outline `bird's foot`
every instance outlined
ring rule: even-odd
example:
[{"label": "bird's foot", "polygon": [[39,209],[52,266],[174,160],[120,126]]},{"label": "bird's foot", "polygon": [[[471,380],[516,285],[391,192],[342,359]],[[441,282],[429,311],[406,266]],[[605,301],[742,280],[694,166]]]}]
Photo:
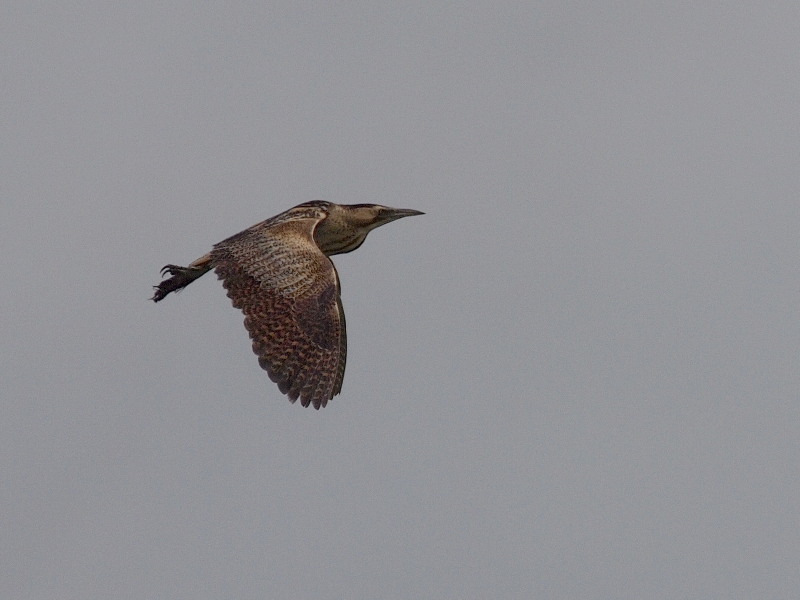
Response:
[{"label": "bird's foot", "polygon": [[162,277],[169,274],[169,278],[164,280],[154,288],[156,291],[151,299],[155,302],[158,302],[172,292],[176,292],[185,287],[209,270],[207,268],[185,267],[169,264],[161,269],[161,273]]}]

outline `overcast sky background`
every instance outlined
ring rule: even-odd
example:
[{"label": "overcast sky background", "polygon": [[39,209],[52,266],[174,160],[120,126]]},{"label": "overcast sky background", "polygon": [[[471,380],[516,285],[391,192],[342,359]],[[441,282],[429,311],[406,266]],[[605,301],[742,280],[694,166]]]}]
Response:
[{"label": "overcast sky background", "polygon": [[[0,595],[4,598],[438,598],[796,598],[800,585],[799,245],[800,215],[800,10],[797,3],[557,2],[170,2],[5,2],[0,13],[0,247],[3,253],[0,454]],[[336,257],[348,321],[349,355],[343,393],[320,412],[289,403],[258,367],[240,316],[212,275],[156,306],[148,300],[164,263],[186,264],[239,230],[311,198],[344,203],[376,202],[428,213],[378,229],[356,253]]]}]

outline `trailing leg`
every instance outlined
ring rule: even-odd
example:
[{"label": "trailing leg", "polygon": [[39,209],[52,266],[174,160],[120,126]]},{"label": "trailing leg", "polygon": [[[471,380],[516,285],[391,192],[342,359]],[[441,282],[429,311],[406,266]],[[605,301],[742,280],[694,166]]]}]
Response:
[{"label": "trailing leg", "polygon": [[161,271],[162,276],[169,273],[169,277],[153,288],[156,290],[152,299],[154,302],[158,302],[164,298],[170,293],[178,291],[182,289],[206,273],[211,269],[211,254],[207,254],[196,260],[186,267],[182,267],[177,265],[166,265]]}]

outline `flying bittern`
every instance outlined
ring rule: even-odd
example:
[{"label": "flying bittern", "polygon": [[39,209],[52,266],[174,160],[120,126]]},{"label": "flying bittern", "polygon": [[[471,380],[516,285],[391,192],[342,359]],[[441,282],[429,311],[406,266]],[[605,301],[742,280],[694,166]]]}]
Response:
[{"label": "flying bittern", "polygon": [[346,359],[346,334],[338,274],[329,256],[353,251],[361,245],[371,230],[402,217],[425,214],[417,210],[392,208],[370,204],[340,205],[322,201],[314,201],[301,204],[214,245],[212,251],[184,267],[169,264],[161,272],[170,276],[155,287],[154,301],[158,302],[172,292],[182,289],[214,268],[234,306],[245,314],[244,324],[250,335],[260,365],[292,403],[299,398],[303,406],[324,407],[341,389]]}]

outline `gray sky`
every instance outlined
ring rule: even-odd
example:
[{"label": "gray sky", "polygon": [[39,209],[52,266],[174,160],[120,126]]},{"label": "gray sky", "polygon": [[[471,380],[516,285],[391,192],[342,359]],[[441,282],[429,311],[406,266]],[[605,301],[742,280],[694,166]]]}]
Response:
[{"label": "gray sky", "polygon": [[[377,2],[108,3],[8,2],[0,10],[0,238],[5,272],[0,294],[3,358],[0,362],[0,596],[4,598],[597,598],[792,598],[800,587],[800,444],[799,292],[800,10],[796,2],[747,3]],[[348,320],[349,354],[343,393],[321,412],[290,404],[259,368],[238,314],[211,275],[157,306],[147,301],[165,263],[186,264],[229,235],[301,202],[318,198],[344,203],[378,202],[427,212],[380,229],[355,253],[336,258]]]}]

